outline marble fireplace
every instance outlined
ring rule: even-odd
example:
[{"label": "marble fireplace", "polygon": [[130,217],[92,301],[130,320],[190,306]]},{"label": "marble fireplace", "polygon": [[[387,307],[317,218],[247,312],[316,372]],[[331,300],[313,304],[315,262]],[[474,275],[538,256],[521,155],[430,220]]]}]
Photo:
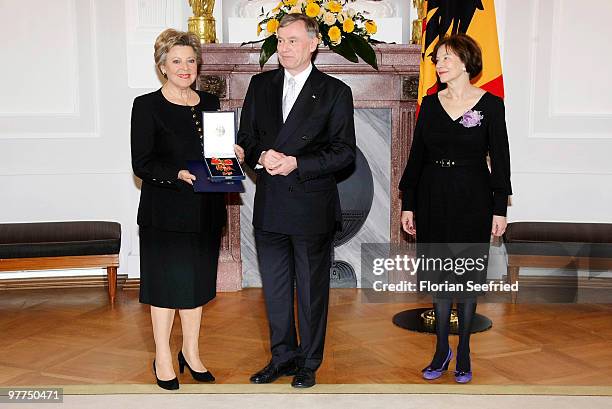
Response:
[{"label": "marble fireplace", "polygon": [[[327,50],[321,49],[314,62],[320,70],[341,79],[352,88],[355,108],[355,121],[357,144],[361,154],[360,174],[351,178],[360,177],[371,181],[370,205],[365,219],[350,236],[344,239],[335,249],[335,259],[353,267],[356,278],[356,285],[360,287],[360,243],[398,242],[405,239],[400,229],[400,204],[397,186],[408,155],[414,124],[419,65],[420,50],[419,46],[386,44],[375,46],[379,68],[378,72],[364,63],[354,64]],[[251,223],[252,208],[255,184],[250,177],[245,183],[246,192],[240,195],[232,194],[227,195],[228,223],[223,239],[219,266],[218,287],[219,291],[236,291],[246,287],[259,287],[261,283],[257,262]],[[210,44],[203,47],[203,61],[197,87],[218,95],[221,100],[222,109],[239,111],[251,76],[262,71],[258,65],[259,49],[255,46],[240,46],[236,44]],[[279,65],[274,55],[263,69],[275,69]],[[349,189],[341,186],[340,191]]]}]

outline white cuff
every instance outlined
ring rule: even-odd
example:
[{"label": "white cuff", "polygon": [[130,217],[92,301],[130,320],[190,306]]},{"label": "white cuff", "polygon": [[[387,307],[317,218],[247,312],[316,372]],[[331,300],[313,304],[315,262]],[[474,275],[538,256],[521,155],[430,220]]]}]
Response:
[{"label": "white cuff", "polygon": [[[258,162],[255,167],[255,169],[262,169],[263,167],[264,166],[258,163],[260,162]],[[261,157],[266,151],[265,150],[260,153],[260,159]]]}]

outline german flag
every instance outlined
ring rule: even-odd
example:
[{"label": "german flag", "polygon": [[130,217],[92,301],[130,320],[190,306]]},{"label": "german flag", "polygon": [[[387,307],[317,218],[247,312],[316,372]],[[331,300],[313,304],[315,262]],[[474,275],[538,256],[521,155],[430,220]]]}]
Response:
[{"label": "german flag", "polygon": [[431,57],[436,43],[444,36],[459,33],[464,33],[475,39],[482,49],[483,65],[483,72],[472,81],[474,85],[502,98],[504,94],[503,80],[497,33],[494,0],[428,0],[425,7],[427,11],[423,29],[417,113],[424,95],[435,94],[438,89],[437,75]]}]

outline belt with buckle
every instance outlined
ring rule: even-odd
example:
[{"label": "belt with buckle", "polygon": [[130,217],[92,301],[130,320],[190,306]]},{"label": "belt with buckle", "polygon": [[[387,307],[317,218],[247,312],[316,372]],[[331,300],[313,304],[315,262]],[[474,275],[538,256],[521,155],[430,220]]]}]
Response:
[{"label": "belt with buckle", "polygon": [[477,159],[475,158],[470,159],[433,159],[428,162],[441,167],[448,168],[458,166],[481,166],[487,164],[484,158]]}]

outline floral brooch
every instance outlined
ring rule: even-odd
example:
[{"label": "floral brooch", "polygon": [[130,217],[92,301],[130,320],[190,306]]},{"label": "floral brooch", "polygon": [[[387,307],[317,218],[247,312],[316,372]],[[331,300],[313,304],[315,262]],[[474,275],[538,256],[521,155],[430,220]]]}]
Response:
[{"label": "floral brooch", "polygon": [[471,110],[466,111],[461,118],[460,124],[467,128],[469,128],[481,125],[481,120],[485,117],[481,113],[481,111]]}]

